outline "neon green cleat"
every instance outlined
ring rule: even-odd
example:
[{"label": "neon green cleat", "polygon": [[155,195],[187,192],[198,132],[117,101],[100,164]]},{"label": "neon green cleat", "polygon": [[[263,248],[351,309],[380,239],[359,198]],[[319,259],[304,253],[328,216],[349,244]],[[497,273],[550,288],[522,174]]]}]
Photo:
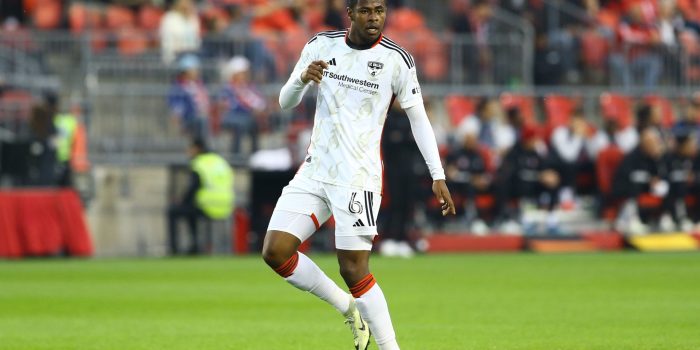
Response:
[{"label": "neon green cleat", "polygon": [[367,350],[370,342],[371,333],[368,326],[361,316],[359,311],[356,306],[355,300],[351,296],[351,302],[350,307],[348,311],[345,315],[346,319],[345,323],[349,325],[350,328],[353,333],[354,339],[355,350]]}]

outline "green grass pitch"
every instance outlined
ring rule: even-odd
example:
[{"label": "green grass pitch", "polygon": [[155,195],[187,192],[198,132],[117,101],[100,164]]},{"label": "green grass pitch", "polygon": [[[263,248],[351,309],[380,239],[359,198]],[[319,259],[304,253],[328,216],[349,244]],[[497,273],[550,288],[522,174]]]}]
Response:
[{"label": "green grass pitch", "polygon": [[[388,298],[399,341],[403,350],[462,349],[615,349],[650,349],[700,350],[700,254],[656,254],[616,253],[609,254],[540,255],[528,254],[423,256],[410,260],[372,258],[373,271]],[[330,306],[288,285],[264,265],[260,258],[231,258],[124,260],[56,260],[0,261],[0,349],[263,349],[268,350],[353,349],[351,335],[340,316]],[[334,280],[339,281],[335,258],[328,255],[311,255]]]}]

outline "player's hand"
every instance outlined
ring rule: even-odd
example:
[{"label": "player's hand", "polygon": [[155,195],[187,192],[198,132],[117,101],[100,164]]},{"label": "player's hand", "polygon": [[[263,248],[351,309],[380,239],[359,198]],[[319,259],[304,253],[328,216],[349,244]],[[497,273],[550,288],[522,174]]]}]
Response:
[{"label": "player's hand", "polygon": [[304,84],[308,83],[309,81],[313,81],[320,84],[323,76],[323,71],[329,67],[325,61],[321,60],[317,60],[312,62],[301,74],[301,79]]},{"label": "player's hand", "polygon": [[434,180],[432,187],[433,192],[440,203],[441,203],[442,215],[445,216],[449,214],[456,215],[455,206],[445,182],[445,180]]}]

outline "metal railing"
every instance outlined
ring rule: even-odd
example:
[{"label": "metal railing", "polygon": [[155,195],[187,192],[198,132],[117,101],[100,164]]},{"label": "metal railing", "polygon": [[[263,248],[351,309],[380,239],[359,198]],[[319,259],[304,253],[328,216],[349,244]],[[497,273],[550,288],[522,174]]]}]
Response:
[{"label": "metal railing", "polygon": [[[63,97],[78,96],[87,108],[83,110],[88,127],[92,155],[96,160],[119,163],[161,161],[180,156],[186,142],[185,138],[171,122],[166,102],[167,92],[176,74],[176,68],[162,62],[155,37],[146,38],[148,44],[142,51],[125,53],[119,43],[129,37],[104,36],[92,33],[77,35],[66,32],[32,32],[27,36],[15,38],[10,46],[5,35],[0,40],[0,62],[12,62],[12,66],[0,64],[0,75],[7,84],[37,89],[58,88]],[[684,74],[690,63],[698,60],[681,46],[670,46],[653,52],[659,55],[661,71],[650,83],[642,84],[649,69],[633,67],[635,48],[627,47],[606,57],[604,69],[609,77],[607,85],[581,86],[533,87],[532,81],[535,58],[533,29],[526,21],[507,13],[497,12],[500,21],[515,24],[504,34],[494,35],[485,42],[472,36],[435,35],[436,41],[429,45],[415,37],[395,38],[412,53],[416,59],[424,94],[434,105],[442,106],[447,95],[498,96],[507,91],[540,99],[551,93],[581,97],[587,114],[594,120],[600,117],[599,97],[605,92],[612,91],[638,97],[653,93],[681,101],[700,85]],[[274,77],[269,77],[264,71],[257,77],[261,89],[269,98],[271,105],[276,105],[276,96],[307,38],[296,38],[296,43],[283,36],[266,38],[209,36],[204,38],[202,76],[213,97],[221,84],[221,63],[234,54],[245,54],[263,47],[273,55]],[[267,58],[256,56],[252,67],[264,67]],[[619,62],[615,62],[615,55],[619,55]]]}]

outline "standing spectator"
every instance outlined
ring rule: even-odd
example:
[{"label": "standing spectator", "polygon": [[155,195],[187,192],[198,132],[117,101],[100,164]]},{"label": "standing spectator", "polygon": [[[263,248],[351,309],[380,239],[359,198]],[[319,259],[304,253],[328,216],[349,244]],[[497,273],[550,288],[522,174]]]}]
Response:
[{"label": "standing spectator", "polygon": [[558,202],[558,194],[560,187],[560,176],[549,156],[540,152],[541,137],[536,127],[528,125],[523,127],[520,139],[511,150],[507,153],[497,174],[497,185],[499,192],[499,202],[503,211],[502,218],[506,220],[505,231],[520,230],[521,224],[526,234],[533,234],[537,228],[535,224],[528,219],[521,209],[529,207],[544,207],[548,213],[546,220],[546,228],[549,233],[557,233],[559,229],[559,223],[554,211]]},{"label": "standing spectator", "polygon": [[455,201],[458,211],[463,207],[464,203],[457,203],[456,198],[466,198],[469,209],[468,216],[470,220],[470,231],[475,234],[484,234],[488,232],[495,219],[495,189],[491,172],[492,166],[487,151],[479,145],[477,129],[469,129],[469,125],[463,125],[457,132],[461,145],[447,155],[446,162],[446,175],[451,188],[453,188]]},{"label": "standing spectator", "polygon": [[267,81],[274,81],[277,76],[275,58],[260,38],[250,31],[254,14],[252,9],[247,8],[242,4],[233,4],[228,7],[229,18],[230,18],[229,24],[224,33],[230,39],[243,44],[243,50],[242,55],[249,58],[252,62],[252,71],[254,75],[254,80],[258,82]]},{"label": "standing spectator", "polygon": [[347,16],[345,8],[346,8],[344,0],[325,0],[325,11],[323,23],[330,28],[336,30],[341,30],[347,27],[347,21],[346,23]]},{"label": "standing spectator", "polygon": [[44,104],[38,105],[32,107],[29,123],[29,140],[30,144],[28,158],[28,176],[22,180],[24,185],[39,187],[48,187],[56,185],[58,178],[56,170],[58,166],[56,147],[54,142],[57,132],[54,123],[54,110],[48,105]]},{"label": "standing spectator", "polygon": [[570,206],[574,204],[576,190],[586,193],[590,193],[593,187],[577,189],[577,181],[580,175],[584,175],[592,180],[595,176],[595,170],[593,166],[590,145],[589,141],[593,135],[592,130],[588,124],[581,110],[576,110],[572,115],[568,124],[555,128],[551,136],[551,142],[554,158],[558,166],[559,171],[562,175],[562,189],[560,195],[560,200],[563,205]]},{"label": "standing spectator", "polygon": [[621,200],[629,201],[628,206],[633,211],[628,214],[630,218],[629,229],[631,233],[643,233],[647,231],[650,225],[658,226],[664,209],[662,204],[669,191],[668,174],[668,166],[664,157],[665,150],[658,131],[649,127],[640,131],[640,144],[635,150],[624,157],[617,170],[613,179],[613,195]]},{"label": "standing spectator", "polygon": [[417,180],[415,165],[421,161],[421,157],[413,136],[411,130],[410,120],[404,111],[395,103],[391,108],[385,122],[383,136],[381,142],[384,166],[384,172],[388,205],[384,221],[380,251],[382,255],[391,256],[411,257],[414,252],[408,242],[408,234],[413,225],[413,217],[416,198],[416,191],[414,185]]},{"label": "standing spectator", "polygon": [[688,217],[689,211],[685,201],[686,195],[691,194],[690,189],[693,189],[695,181],[694,172],[695,163],[697,158],[697,139],[693,133],[687,133],[676,136],[676,146],[675,151],[670,154],[668,158],[669,164],[669,176],[670,190],[665,202],[666,211],[670,213],[675,223],[680,230],[687,231],[691,230],[693,225],[691,220]]},{"label": "standing spectator", "polygon": [[178,203],[171,204],[168,209],[167,218],[170,254],[176,255],[180,253],[179,238],[177,227],[178,220],[185,219],[187,223],[190,235],[190,247],[187,251],[188,254],[196,254],[200,252],[198,227],[197,222],[199,218],[207,218],[217,220],[223,219],[231,215],[234,203],[233,182],[233,172],[227,161],[217,154],[209,152],[203,140],[199,139],[193,139],[187,152],[191,159],[191,173],[188,187],[184,195]]},{"label": "standing spectator", "polygon": [[661,40],[654,18],[648,18],[642,4],[636,4],[629,9],[627,16],[618,29],[618,51],[610,57],[613,73],[617,74],[617,81],[626,86],[631,86],[635,84],[640,84],[647,88],[653,88],[659,81],[663,68],[661,55],[658,51]]},{"label": "standing spectator", "polygon": [[465,62],[466,80],[459,76],[459,79],[471,84],[490,82],[492,65],[492,53],[488,41],[491,35],[493,10],[491,4],[486,0],[475,0],[470,7],[467,2],[458,0],[452,2],[450,14],[450,29],[454,34],[463,35],[470,35],[472,40],[465,41],[461,39],[454,44],[459,46],[459,51],[463,62]]},{"label": "standing spectator", "polygon": [[179,56],[189,53],[199,53],[201,47],[200,28],[200,22],[195,4],[193,0],[174,0],[170,10],[168,10],[161,20],[159,31],[161,45],[162,59],[167,64],[174,62]]},{"label": "standing spectator", "polygon": [[199,59],[193,55],[186,55],[181,57],[178,63],[178,74],[175,81],[171,87],[167,99],[168,105],[172,119],[177,122],[184,133],[192,137],[205,139],[209,136],[207,123],[210,110],[210,103],[208,91],[199,78]]},{"label": "standing spectator", "polygon": [[258,150],[258,119],[263,117],[267,107],[267,103],[264,96],[250,81],[250,63],[245,57],[237,56],[231,59],[224,68],[225,85],[219,95],[219,107],[223,114],[223,127],[232,131],[232,139],[231,152],[235,154],[241,154],[241,140],[244,135],[248,135],[251,140],[251,153]]}]

